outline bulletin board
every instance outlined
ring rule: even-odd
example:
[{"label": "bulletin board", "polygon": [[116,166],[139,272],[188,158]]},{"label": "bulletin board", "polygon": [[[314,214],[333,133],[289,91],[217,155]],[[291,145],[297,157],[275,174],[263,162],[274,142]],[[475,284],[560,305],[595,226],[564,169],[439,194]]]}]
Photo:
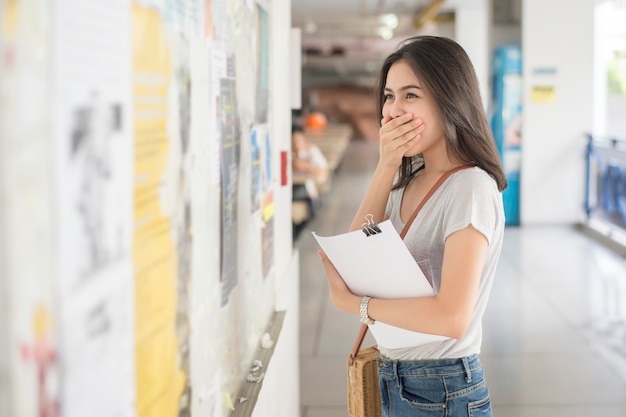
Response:
[{"label": "bulletin board", "polygon": [[[0,51],[10,51],[14,59],[2,61],[0,85],[0,200],[7,209],[0,212],[1,245],[7,249],[0,260],[0,300],[19,300],[19,307],[3,308],[2,329],[8,329],[2,348],[9,360],[1,363],[16,394],[9,406],[14,415],[57,415],[62,408],[64,416],[228,416],[259,340],[273,312],[276,274],[275,213],[279,152],[272,123],[271,71],[271,0],[113,0],[105,2],[77,0],[0,0]],[[42,371],[49,382],[43,386],[37,383]]]}]

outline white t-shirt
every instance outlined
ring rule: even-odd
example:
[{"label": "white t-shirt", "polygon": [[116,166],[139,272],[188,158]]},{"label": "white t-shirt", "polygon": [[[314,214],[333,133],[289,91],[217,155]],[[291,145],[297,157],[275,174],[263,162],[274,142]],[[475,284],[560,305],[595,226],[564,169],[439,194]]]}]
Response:
[{"label": "white t-shirt", "polygon": [[[504,214],[501,194],[494,179],[477,166],[453,173],[426,202],[415,219],[404,239],[409,250],[437,292],[441,282],[441,272],[445,240],[449,235],[470,225],[485,236],[489,244],[472,319],[464,336],[460,339],[448,339],[410,348],[394,349],[379,348],[384,357],[394,360],[409,360],[459,358],[480,352],[482,337],[482,318],[487,304],[501,249],[504,231]],[[399,234],[405,224],[400,217],[400,210],[404,189],[392,191],[387,204],[386,212]]]}]

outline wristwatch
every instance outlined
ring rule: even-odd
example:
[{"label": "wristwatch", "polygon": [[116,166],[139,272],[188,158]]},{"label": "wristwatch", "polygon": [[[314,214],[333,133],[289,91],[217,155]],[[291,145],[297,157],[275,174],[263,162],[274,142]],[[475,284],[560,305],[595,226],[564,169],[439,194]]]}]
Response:
[{"label": "wristwatch", "polygon": [[360,319],[361,323],[369,325],[371,325],[375,323],[375,321],[369,317],[368,312],[368,304],[370,300],[372,297],[368,295],[362,297],[360,305]]}]

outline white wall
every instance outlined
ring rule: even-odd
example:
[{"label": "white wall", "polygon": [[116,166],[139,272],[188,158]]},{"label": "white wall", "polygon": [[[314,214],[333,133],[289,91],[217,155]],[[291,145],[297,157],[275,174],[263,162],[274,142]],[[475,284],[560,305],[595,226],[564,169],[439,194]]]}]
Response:
[{"label": "white wall", "polygon": [[[592,128],[593,98],[593,22],[594,0],[581,0],[573,2],[566,0],[524,0],[523,5],[522,30],[524,92],[524,111],[521,181],[521,224],[574,223],[581,219],[584,187],[584,134]],[[554,86],[556,100],[552,103],[543,103],[532,100],[531,89],[536,86]],[[555,69],[554,75],[539,75],[536,70]]]},{"label": "white wall", "polygon": [[[275,221],[275,259],[274,264],[276,268],[275,295],[275,310],[286,310],[285,320],[252,417],[298,417],[300,412],[299,355],[299,257],[297,252],[293,253],[291,214],[292,189],[290,180],[288,185],[279,187],[276,197],[276,209],[275,218],[282,221]],[[272,121],[276,146],[291,155],[291,103],[292,94],[290,54],[291,48],[291,2],[287,0],[272,0],[272,25],[270,70]],[[286,166],[287,171],[291,177],[291,166]],[[274,166],[281,167],[280,159]]]},{"label": "white wall", "polygon": [[478,79],[482,99],[486,110],[489,104],[490,78],[490,23],[490,10],[488,1],[483,1],[478,4],[457,7],[456,11],[455,26],[455,39],[461,44],[468,54],[474,66]]},{"label": "white wall", "polygon": [[[291,68],[290,61],[291,39],[291,2],[287,0],[272,0],[272,20],[277,23],[271,25],[271,55],[270,64],[271,106],[272,112],[270,116],[273,129],[272,136],[279,151],[286,152],[290,156],[291,142]],[[290,183],[285,186],[279,186],[276,198],[276,208],[275,219],[280,220],[275,223],[275,265],[279,280],[286,274],[291,260],[285,254],[290,254],[293,246],[292,238],[291,209],[292,190]],[[280,152],[273,153],[277,159],[274,166],[281,169]],[[286,166],[287,172],[291,176],[291,166]],[[276,175],[280,177],[280,171]]]},{"label": "white wall", "polygon": [[299,253],[295,250],[290,260],[288,271],[284,281],[277,286],[277,294],[276,306],[277,310],[285,310],[286,313],[281,332],[277,342],[273,356],[268,366],[259,397],[251,417],[299,417],[300,402],[299,383],[300,374],[299,369]]}]

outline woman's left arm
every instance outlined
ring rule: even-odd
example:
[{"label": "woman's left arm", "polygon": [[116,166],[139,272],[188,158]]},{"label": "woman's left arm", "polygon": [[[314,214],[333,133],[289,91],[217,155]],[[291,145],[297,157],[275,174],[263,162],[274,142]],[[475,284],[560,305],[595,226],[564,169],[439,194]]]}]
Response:
[{"label": "woman's left arm", "polygon": [[[400,299],[385,299],[371,298],[368,307],[369,316],[373,319],[381,321],[394,326],[423,333],[436,334],[458,339],[464,335],[471,320],[483,269],[488,243],[486,237],[470,225],[465,228],[450,234],[445,243],[440,290],[436,296]],[[330,288],[331,298],[336,307],[343,311],[359,315],[360,297],[351,293],[327,257],[321,252]]]}]

